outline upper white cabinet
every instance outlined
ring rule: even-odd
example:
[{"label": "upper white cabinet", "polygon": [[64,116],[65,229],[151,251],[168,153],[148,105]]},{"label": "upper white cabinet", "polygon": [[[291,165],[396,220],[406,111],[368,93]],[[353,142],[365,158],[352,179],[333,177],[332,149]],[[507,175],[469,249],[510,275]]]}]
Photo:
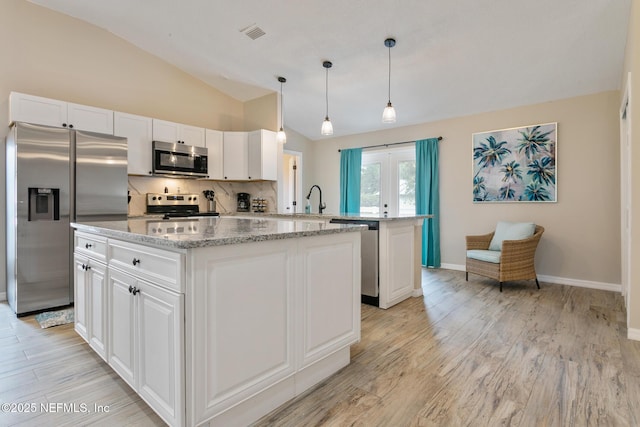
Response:
[{"label": "upper white cabinet", "polygon": [[277,164],[278,146],[275,132],[267,130],[258,130],[250,132],[224,132],[223,143],[223,163],[224,179],[231,180],[277,180]]},{"label": "upper white cabinet", "polygon": [[69,103],[67,105],[67,114],[68,126],[77,130],[82,130],[95,132],[112,135],[114,130],[114,118],[113,111],[95,107],[77,104]]},{"label": "upper white cabinet", "polygon": [[59,127],[67,124],[67,103],[62,101],[55,100],[41,97],[12,92],[10,95],[9,108],[9,124],[16,122],[25,122]]},{"label": "upper white cabinet", "polygon": [[223,146],[224,142],[224,134],[222,131],[206,129],[205,133],[206,145],[208,152],[208,170],[209,178],[220,180],[224,178],[223,170],[224,166],[223,158],[224,154],[224,150]]},{"label": "upper white cabinet", "polygon": [[126,137],[128,141],[128,174],[135,175],[148,175],[152,174],[152,142],[153,138],[151,118],[119,112],[114,112],[114,134],[117,136]]},{"label": "upper white cabinet", "polygon": [[128,142],[128,175],[151,175],[153,170],[152,147],[154,141],[177,143],[208,148],[208,159],[209,179],[218,180],[277,180],[278,172],[278,145],[275,132],[263,129],[249,132],[225,132],[99,108],[14,92],[11,92],[9,103],[9,123],[22,122],[81,130],[126,137]]},{"label": "upper white cabinet", "polygon": [[276,140],[276,133],[272,131],[262,129],[260,130],[249,132],[248,147],[248,163],[249,179],[268,180],[277,180],[277,166],[278,144]]},{"label": "upper white cabinet", "polygon": [[202,147],[206,147],[205,136],[205,129],[203,128],[166,121],[163,120],[153,119],[153,140],[175,143],[183,143],[189,145]]},{"label": "upper white cabinet", "polygon": [[248,132],[223,132],[223,179],[230,180],[245,180],[250,179],[248,171]]},{"label": "upper white cabinet", "polygon": [[106,134],[113,134],[113,126],[114,116],[112,110],[77,104],[36,96],[12,92],[10,96],[9,109],[9,123],[18,122],[25,122],[44,125],[96,132]]}]

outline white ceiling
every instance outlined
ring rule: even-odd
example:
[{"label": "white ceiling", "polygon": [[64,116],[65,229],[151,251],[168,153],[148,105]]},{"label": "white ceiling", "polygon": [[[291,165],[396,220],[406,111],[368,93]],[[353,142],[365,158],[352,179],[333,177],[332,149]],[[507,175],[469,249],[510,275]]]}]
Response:
[{"label": "white ceiling", "polygon": [[[385,0],[235,0],[30,0],[35,3],[94,24],[171,63],[235,98],[245,101],[279,90],[278,76],[284,76],[284,125],[313,140],[321,139],[320,129],[325,113],[325,69],[321,66],[324,59],[334,64],[329,73],[329,114],[334,126],[334,137],[413,124],[617,89],[620,85],[631,0]],[[398,121],[393,125],[381,124],[381,113],[387,101],[388,53],[383,41],[392,35],[398,42],[391,50],[391,99],[398,113]],[[253,40],[239,30],[256,23],[266,34]]]}]

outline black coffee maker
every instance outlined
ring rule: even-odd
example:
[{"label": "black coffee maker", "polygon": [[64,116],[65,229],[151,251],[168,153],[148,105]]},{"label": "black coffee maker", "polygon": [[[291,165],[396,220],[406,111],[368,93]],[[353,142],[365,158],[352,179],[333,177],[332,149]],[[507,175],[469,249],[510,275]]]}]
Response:
[{"label": "black coffee maker", "polygon": [[240,212],[249,212],[250,208],[250,194],[248,193],[238,193],[237,196],[237,211]]}]

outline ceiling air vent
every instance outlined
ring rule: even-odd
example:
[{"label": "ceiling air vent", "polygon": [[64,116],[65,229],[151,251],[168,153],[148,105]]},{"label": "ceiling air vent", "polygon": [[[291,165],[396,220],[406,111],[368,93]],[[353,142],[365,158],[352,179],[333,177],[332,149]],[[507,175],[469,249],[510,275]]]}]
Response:
[{"label": "ceiling air vent", "polygon": [[244,34],[246,35],[253,40],[254,40],[266,34],[263,30],[254,23],[254,24],[251,25],[244,28],[238,31],[245,33]]}]

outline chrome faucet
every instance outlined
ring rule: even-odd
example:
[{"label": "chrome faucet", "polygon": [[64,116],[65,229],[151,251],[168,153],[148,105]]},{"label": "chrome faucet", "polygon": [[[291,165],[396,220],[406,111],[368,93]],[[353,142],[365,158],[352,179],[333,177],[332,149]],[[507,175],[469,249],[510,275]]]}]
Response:
[{"label": "chrome faucet", "polygon": [[313,185],[310,189],[310,190],[306,198],[308,200],[310,199],[311,195],[312,192],[314,188],[317,188],[319,192],[319,213],[322,214],[324,209],[326,208],[326,204],[322,202],[322,192],[321,188],[317,185]]}]

